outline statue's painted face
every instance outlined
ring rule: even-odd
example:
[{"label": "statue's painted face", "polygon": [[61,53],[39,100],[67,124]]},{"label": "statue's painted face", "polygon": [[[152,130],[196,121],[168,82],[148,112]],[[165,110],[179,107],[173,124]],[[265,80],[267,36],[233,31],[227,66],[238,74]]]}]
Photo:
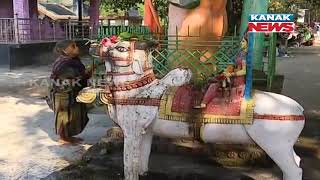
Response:
[{"label": "statue's painted face", "polygon": [[129,62],[129,55],[131,51],[130,42],[128,41],[122,41],[116,44],[110,49],[108,53],[110,60],[115,61],[123,61],[128,60]]},{"label": "statue's painted face", "polygon": [[[140,48],[141,43],[140,42],[132,41],[122,41],[117,43],[110,48],[108,52],[108,59],[106,63],[106,71],[109,72],[113,69],[117,69],[115,70],[120,73],[124,73],[133,72],[137,74],[143,74],[144,70],[151,67],[151,63],[149,62],[150,58],[148,58],[149,51],[146,49]],[[129,67],[127,68],[122,68],[124,67]]]}]

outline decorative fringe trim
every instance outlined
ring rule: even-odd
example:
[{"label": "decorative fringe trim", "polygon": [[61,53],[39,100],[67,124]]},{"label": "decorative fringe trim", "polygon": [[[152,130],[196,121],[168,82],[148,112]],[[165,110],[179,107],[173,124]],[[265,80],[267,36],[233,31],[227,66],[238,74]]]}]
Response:
[{"label": "decorative fringe trim", "polygon": [[160,99],[156,99],[138,98],[120,99],[115,99],[111,97],[106,94],[100,93],[100,100],[103,104],[107,104],[124,105],[134,105],[151,106],[159,106],[161,101]]},{"label": "decorative fringe trim", "polygon": [[87,104],[96,102],[97,101],[96,103],[103,105],[108,105],[112,104],[119,105],[134,105],[153,106],[160,106],[161,99],[139,98],[117,99],[115,99],[110,95],[111,94],[104,91],[106,90],[99,88],[87,88],[80,91],[80,92],[76,99],[78,101],[76,102],[87,103]]},{"label": "decorative fringe trim", "polygon": [[124,84],[119,85],[110,87],[110,90],[114,92],[117,91],[128,91],[134,89],[138,89],[136,88],[142,87],[151,83],[156,79],[155,75],[152,73],[151,73],[147,75],[138,80],[128,82]]}]

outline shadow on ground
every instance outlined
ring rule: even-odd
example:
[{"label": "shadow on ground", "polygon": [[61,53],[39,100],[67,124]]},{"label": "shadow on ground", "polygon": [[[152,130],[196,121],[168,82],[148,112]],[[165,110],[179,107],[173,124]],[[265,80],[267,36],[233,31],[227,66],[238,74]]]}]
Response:
[{"label": "shadow on ground", "polygon": [[[180,154],[177,152],[168,153],[154,152],[156,147],[157,146],[153,145],[153,152],[150,158],[150,172],[145,176],[139,178],[142,180],[253,180],[250,174],[254,174],[258,171],[248,168],[227,168],[205,156],[199,156]],[[88,150],[86,154],[83,157],[82,161],[75,165],[72,165],[59,172],[58,171],[43,179],[48,180],[54,179],[58,180],[69,179],[86,180],[119,179],[123,179],[123,161],[122,148],[123,144],[119,141],[109,142],[111,141],[106,142],[103,140]],[[278,179],[278,177],[269,174],[265,174],[266,179]]]}]

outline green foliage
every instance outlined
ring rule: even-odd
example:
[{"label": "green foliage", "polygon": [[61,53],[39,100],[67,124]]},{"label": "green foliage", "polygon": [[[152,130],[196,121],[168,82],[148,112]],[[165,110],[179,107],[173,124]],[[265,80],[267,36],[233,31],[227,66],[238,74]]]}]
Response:
[{"label": "green foliage", "polygon": [[139,4],[137,5],[138,11],[140,16],[143,17],[144,15],[144,4]]},{"label": "green foliage", "polygon": [[145,1],[143,0],[102,0],[101,3],[104,4],[108,5],[113,9],[128,10],[132,7],[138,7],[136,6],[140,3],[142,3]]},{"label": "green foliage", "polygon": [[135,34],[127,32],[121,32],[119,36],[121,40],[127,41],[134,38],[139,39],[137,40],[142,41],[146,39],[144,36],[144,35],[139,34]]},{"label": "green foliage", "polygon": [[226,35],[233,36],[235,32],[235,29],[238,33],[240,27],[241,21],[242,12],[243,4],[243,0],[228,0],[227,8],[228,20],[228,31]]},{"label": "green foliage", "polygon": [[233,6],[232,10],[233,9],[232,13],[238,16],[241,16],[242,12],[243,0],[235,0],[231,1],[232,3],[232,8]]},{"label": "green foliage", "polygon": [[[133,7],[137,8],[139,12],[139,13],[142,17],[144,14],[144,0],[101,0],[101,6],[106,7],[111,11],[113,9],[119,10],[126,11]],[[163,23],[167,22],[168,10],[168,0],[153,0],[153,2],[158,13]]]},{"label": "green foliage", "polygon": [[169,4],[168,0],[157,0],[155,1],[156,3],[156,7],[158,14],[161,19],[163,24],[167,24],[168,20],[168,10]]},{"label": "green foliage", "polygon": [[269,12],[274,13],[296,13],[299,8],[314,9],[319,9],[320,7],[320,1],[318,0],[269,0],[270,3],[269,8]]},{"label": "green foliage", "polygon": [[100,5],[100,12],[101,16],[105,17],[110,16],[122,16],[126,13],[122,10],[121,10],[113,8],[108,4],[103,3],[103,4]]},{"label": "green foliage", "polygon": [[269,0],[269,10],[267,10],[271,13],[293,13],[291,8],[293,4],[289,1],[283,0]]},{"label": "green foliage", "polygon": [[319,12],[320,6],[320,0],[268,0],[270,1],[269,10],[270,13],[292,13],[297,15],[298,10],[301,9],[309,9],[310,11],[311,19],[312,17],[311,22],[314,21],[319,21],[320,15],[320,10]]}]

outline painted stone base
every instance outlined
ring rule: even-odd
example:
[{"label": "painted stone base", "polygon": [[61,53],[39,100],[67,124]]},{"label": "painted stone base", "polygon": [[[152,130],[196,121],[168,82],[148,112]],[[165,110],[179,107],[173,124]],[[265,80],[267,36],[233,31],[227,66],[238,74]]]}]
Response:
[{"label": "painted stone base", "polygon": [[[213,145],[200,143],[196,141],[184,140],[175,140],[157,137],[153,137],[152,153],[159,153],[163,154],[187,156],[198,157],[196,156],[206,157],[215,164],[222,166],[233,166],[235,167],[240,166],[249,167],[247,166],[262,167],[269,167],[273,165],[272,162],[264,151],[255,145],[233,145],[217,144]],[[112,128],[107,131],[107,134],[105,138],[102,138],[101,142],[108,144],[112,144],[113,148],[115,148],[122,151],[123,139],[122,131],[118,128]]]}]

